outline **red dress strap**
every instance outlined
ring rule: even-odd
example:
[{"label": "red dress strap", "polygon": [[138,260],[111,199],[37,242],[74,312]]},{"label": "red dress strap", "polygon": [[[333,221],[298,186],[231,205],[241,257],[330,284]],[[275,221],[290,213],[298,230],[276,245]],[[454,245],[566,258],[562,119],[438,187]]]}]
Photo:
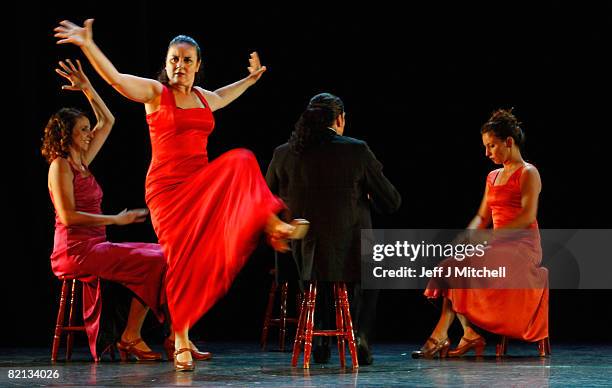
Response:
[{"label": "red dress strap", "polygon": [[204,106],[204,108],[208,108],[209,106],[206,99],[203,94],[198,89],[194,87],[193,89],[196,94],[199,98],[203,104]]},{"label": "red dress strap", "polygon": [[162,83],[162,87],[163,87],[161,96],[160,105],[171,106],[176,106],[175,101],[173,93],[171,91],[167,85],[163,84]]},{"label": "red dress strap", "polygon": [[502,169],[501,168],[490,171],[489,174],[487,176],[486,183],[491,186],[494,186],[494,184],[498,176]]},{"label": "red dress strap", "polygon": [[[176,104],[176,100],[170,88],[165,85],[161,85],[163,86],[163,92],[162,90],[160,105],[168,105],[174,107],[172,108],[177,108]],[[204,109],[208,108],[209,104],[208,104],[206,99],[202,93],[198,89],[194,87],[193,90],[202,103]]]}]

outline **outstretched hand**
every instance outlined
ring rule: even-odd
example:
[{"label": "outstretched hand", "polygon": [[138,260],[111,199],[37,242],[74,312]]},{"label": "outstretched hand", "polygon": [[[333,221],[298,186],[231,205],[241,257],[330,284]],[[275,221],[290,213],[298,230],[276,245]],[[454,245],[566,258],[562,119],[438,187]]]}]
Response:
[{"label": "outstretched hand", "polygon": [[94,19],[87,19],[84,23],[83,27],[77,25],[67,20],[62,21],[59,26],[54,29],[56,38],[61,38],[57,42],[57,44],[61,44],[72,43],[79,47],[85,46],[93,41],[93,32],[92,27]]},{"label": "outstretched hand", "polygon": [[69,58],[64,61],[59,61],[59,65],[61,69],[56,67],[55,72],[61,76],[69,80],[71,84],[62,86],[63,90],[79,91],[91,86],[90,82],[83,71],[82,66],[79,60],[76,60],[78,66],[75,66]]},{"label": "outstretched hand", "polygon": [[125,209],[114,217],[116,218],[115,225],[125,225],[133,223],[140,223],[144,222],[149,212],[145,207],[140,209],[133,209],[131,210]]},{"label": "outstretched hand", "polygon": [[246,77],[254,83],[258,81],[266,70],[266,66],[261,66],[260,59],[256,51],[250,54],[248,71],[250,76]]}]

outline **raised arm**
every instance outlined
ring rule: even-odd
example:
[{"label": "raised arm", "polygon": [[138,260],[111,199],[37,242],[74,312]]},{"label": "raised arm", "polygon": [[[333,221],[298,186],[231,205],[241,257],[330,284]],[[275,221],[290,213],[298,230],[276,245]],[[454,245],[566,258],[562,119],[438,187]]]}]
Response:
[{"label": "raised arm", "polygon": [[247,89],[258,81],[266,70],[265,66],[262,67],[257,53],[253,51],[250,55],[248,71],[250,75],[238,81],[214,91],[209,91],[199,87],[196,88],[204,94],[209,104],[212,111],[222,108],[226,106],[244,93]]},{"label": "raised arm", "polygon": [[93,87],[84,72],[81,63],[77,59],[77,66],[75,66],[69,58],[66,62],[60,61],[59,64],[60,68],[54,70],[61,76],[69,80],[71,84],[62,86],[62,90],[78,91],[82,91],[88,100],[94,112],[97,121],[93,129],[93,138],[88,149],[84,154],[86,165],[90,165],[105,142],[113,126],[115,120],[114,117],[104,102]]},{"label": "raised arm", "polygon": [[81,48],[83,52],[100,76],[120,93],[131,100],[147,104],[154,103],[161,94],[163,88],[161,83],[155,80],[120,73],[106,56],[102,52],[93,41],[93,19],[87,19],[82,27],[66,20],[62,21],[59,26],[54,29],[56,37],[61,39],[56,43],[61,44],[73,44]]},{"label": "raised arm", "polygon": [[95,214],[77,211],[75,203],[73,182],[74,174],[67,159],[57,158],[51,164],[49,170],[49,187],[53,197],[55,208],[61,222],[67,226],[98,226],[115,224],[122,225],[138,222],[144,222],[148,213],[148,209],[142,209],[124,210],[116,215],[107,215]]}]

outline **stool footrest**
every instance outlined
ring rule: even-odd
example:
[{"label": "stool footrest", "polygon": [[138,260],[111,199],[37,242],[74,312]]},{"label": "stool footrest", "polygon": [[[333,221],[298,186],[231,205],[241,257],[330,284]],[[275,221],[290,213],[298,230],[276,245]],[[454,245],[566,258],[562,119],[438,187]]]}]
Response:
[{"label": "stool footrest", "polygon": [[346,336],[349,334],[345,331],[331,330],[314,330],[312,335],[315,336]]},{"label": "stool footrest", "polygon": [[[276,325],[280,324],[282,320],[279,318],[270,319],[270,320],[268,324],[272,325]],[[299,319],[295,318],[287,318],[283,320],[287,323],[297,323]]]},{"label": "stool footrest", "polygon": [[85,331],[85,327],[83,326],[66,326],[61,328],[62,331]]}]

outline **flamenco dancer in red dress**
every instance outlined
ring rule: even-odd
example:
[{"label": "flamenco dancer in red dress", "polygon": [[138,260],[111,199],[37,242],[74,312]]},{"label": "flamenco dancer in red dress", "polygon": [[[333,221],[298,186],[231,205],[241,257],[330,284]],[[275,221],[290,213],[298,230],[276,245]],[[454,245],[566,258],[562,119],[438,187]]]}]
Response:
[{"label": "flamenco dancer in red dress", "polygon": [[[50,165],[48,179],[49,190],[56,214],[54,248],[51,258],[52,271],[58,276],[70,275],[79,277],[83,284],[83,315],[91,353],[95,360],[99,360],[102,352],[116,340],[101,333],[102,305],[102,288],[100,280],[108,280],[123,285],[136,295],[132,300],[126,327],[117,346],[123,360],[129,353],[141,360],[161,360],[161,354],[152,351],[140,338],[140,331],[146,315],[150,307],[161,322],[163,318],[160,306],[164,301],[163,279],[166,268],[166,262],[159,244],[145,243],[113,243],[106,241],[106,225],[124,225],[144,221],[148,213],[147,209],[125,210],[115,215],[103,215],[101,209],[102,191],[89,167],[108,137],[114,122],[114,117],[88,80],[77,60],[77,67],[71,61],[59,62],[60,68],[55,71],[72,84],[63,86],[64,90],[83,91],[94,111],[97,121],[93,129],[85,113],[73,108],[62,108],[51,117],[45,129],[42,153]],[[116,302],[110,299],[103,301],[105,305]]]},{"label": "flamenco dancer in red dress", "polygon": [[[439,288],[437,281],[431,280],[424,294],[429,298],[443,297],[442,311],[438,322],[422,349],[411,353],[414,358],[458,357],[473,349],[476,355],[481,355],[485,347],[485,339],[473,328],[476,326],[491,333],[532,342],[548,339],[548,309],[549,303],[548,270],[541,266],[542,252],[537,219],[538,200],[542,185],[539,173],[535,166],[524,161],[521,150],[524,140],[524,134],[516,117],[508,110],[498,109],[481,128],[482,139],[488,158],[504,167],[492,171],[487,175],[484,196],[477,214],[469,225],[467,229],[486,229],[492,224],[496,233],[478,232],[476,240],[482,240],[487,233],[494,240],[482,258],[466,258],[461,265],[466,266],[485,263],[491,268],[504,266],[511,275],[508,280],[498,279],[482,279],[481,288],[467,287]],[[456,317],[463,328],[463,335],[456,348],[449,351],[448,329]],[[440,263],[444,265],[454,265],[458,262],[452,257]]]},{"label": "flamenco dancer in red dress", "polygon": [[65,20],[55,29],[59,44],[71,43],[79,46],[99,74],[122,95],[145,105],[152,146],[152,159],[146,179],[146,200],[151,212],[152,222],[168,263],[166,293],[175,336],[174,343],[175,370],[194,370],[193,358],[199,358],[200,354],[188,337],[188,330],[228,289],[256,245],[261,231],[265,230],[273,247],[278,250],[287,250],[286,238],[302,238],[307,228],[306,222],[283,223],[275,214],[284,208],[284,204],[269,191],[253,153],[244,149],[231,150],[209,164],[206,150],[207,140],[214,127],[213,111],[226,106],[259,80],[266,68],[261,66],[256,52],[251,54],[248,77],[214,91],[209,91],[194,85],[196,75],[201,67],[201,55],[199,45],[192,38],[182,35],[176,37],[169,43],[164,70],[157,81],[120,73],[94,43],[92,29],[93,19],[88,19],[82,27]]}]

